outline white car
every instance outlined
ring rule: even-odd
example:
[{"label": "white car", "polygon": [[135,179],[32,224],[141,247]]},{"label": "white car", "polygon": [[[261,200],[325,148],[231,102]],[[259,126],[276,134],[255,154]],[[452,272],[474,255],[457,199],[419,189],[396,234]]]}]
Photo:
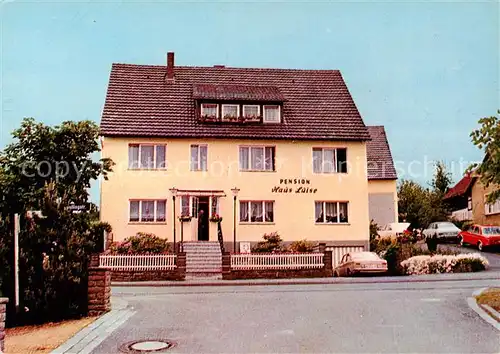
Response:
[{"label": "white car", "polygon": [[380,228],[377,232],[380,237],[390,237],[395,238],[398,236],[403,235],[404,231],[406,231],[410,225],[410,223],[390,223]]},{"label": "white car", "polygon": [[461,230],[457,226],[450,222],[432,222],[423,232],[424,238],[432,237],[436,237],[439,242],[453,241],[454,242],[458,240],[458,235]]}]

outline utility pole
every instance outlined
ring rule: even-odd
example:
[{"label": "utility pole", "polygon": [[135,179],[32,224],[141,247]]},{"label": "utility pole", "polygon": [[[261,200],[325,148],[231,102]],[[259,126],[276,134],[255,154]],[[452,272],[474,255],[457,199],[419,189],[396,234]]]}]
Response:
[{"label": "utility pole", "polygon": [[19,241],[20,221],[19,214],[15,213],[14,216],[14,271],[15,299],[15,303],[16,313],[19,309]]}]

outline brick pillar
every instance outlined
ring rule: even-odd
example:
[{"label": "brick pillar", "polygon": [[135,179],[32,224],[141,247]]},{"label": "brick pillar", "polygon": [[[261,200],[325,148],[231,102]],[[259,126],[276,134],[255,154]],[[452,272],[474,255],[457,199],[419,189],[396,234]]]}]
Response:
[{"label": "brick pillar", "polygon": [[231,256],[230,252],[224,252],[222,255],[222,275],[223,279],[230,279],[231,269]]},{"label": "brick pillar", "polygon": [[111,310],[110,296],[111,294],[111,272],[106,269],[98,267],[99,261],[98,255],[92,255],[89,269],[88,286],[88,312],[89,316],[99,316]]},{"label": "brick pillar", "polygon": [[333,275],[333,267],[332,260],[333,262],[332,255],[332,251],[324,251],[324,268],[325,276],[328,277],[332,277]]},{"label": "brick pillar", "polygon": [[6,312],[6,305],[9,301],[8,298],[0,298],[0,353],[4,352],[5,348],[4,347],[5,332]]},{"label": "brick pillar", "polygon": [[179,252],[178,254],[177,252],[176,263],[176,268],[178,279],[179,280],[185,280],[186,274],[186,253],[184,252]]},{"label": "brick pillar", "polygon": [[326,250],[326,243],[319,243],[318,248],[318,252],[320,253],[324,253]]}]

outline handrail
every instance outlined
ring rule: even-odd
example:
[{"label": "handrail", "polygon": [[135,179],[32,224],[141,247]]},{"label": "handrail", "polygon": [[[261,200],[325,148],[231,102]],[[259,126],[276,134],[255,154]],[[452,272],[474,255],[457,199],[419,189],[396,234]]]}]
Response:
[{"label": "handrail", "polygon": [[217,222],[218,226],[218,239],[220,246],[222,254],[225,250],[224,247],[223,234],[222,232],[221,221],[219,221]]}]

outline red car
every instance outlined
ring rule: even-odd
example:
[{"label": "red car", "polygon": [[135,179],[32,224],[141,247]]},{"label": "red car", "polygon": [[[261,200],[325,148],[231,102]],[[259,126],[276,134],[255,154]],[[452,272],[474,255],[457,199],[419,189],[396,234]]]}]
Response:
[{"label": "red car", "polygon": [[477,246],[480,251],[487,247],[494,246],[500,246],[500,226],[486,225],[472,225],[467,229],[459,233],[459,237],[460,245],[462,246],[466,244]]}]

